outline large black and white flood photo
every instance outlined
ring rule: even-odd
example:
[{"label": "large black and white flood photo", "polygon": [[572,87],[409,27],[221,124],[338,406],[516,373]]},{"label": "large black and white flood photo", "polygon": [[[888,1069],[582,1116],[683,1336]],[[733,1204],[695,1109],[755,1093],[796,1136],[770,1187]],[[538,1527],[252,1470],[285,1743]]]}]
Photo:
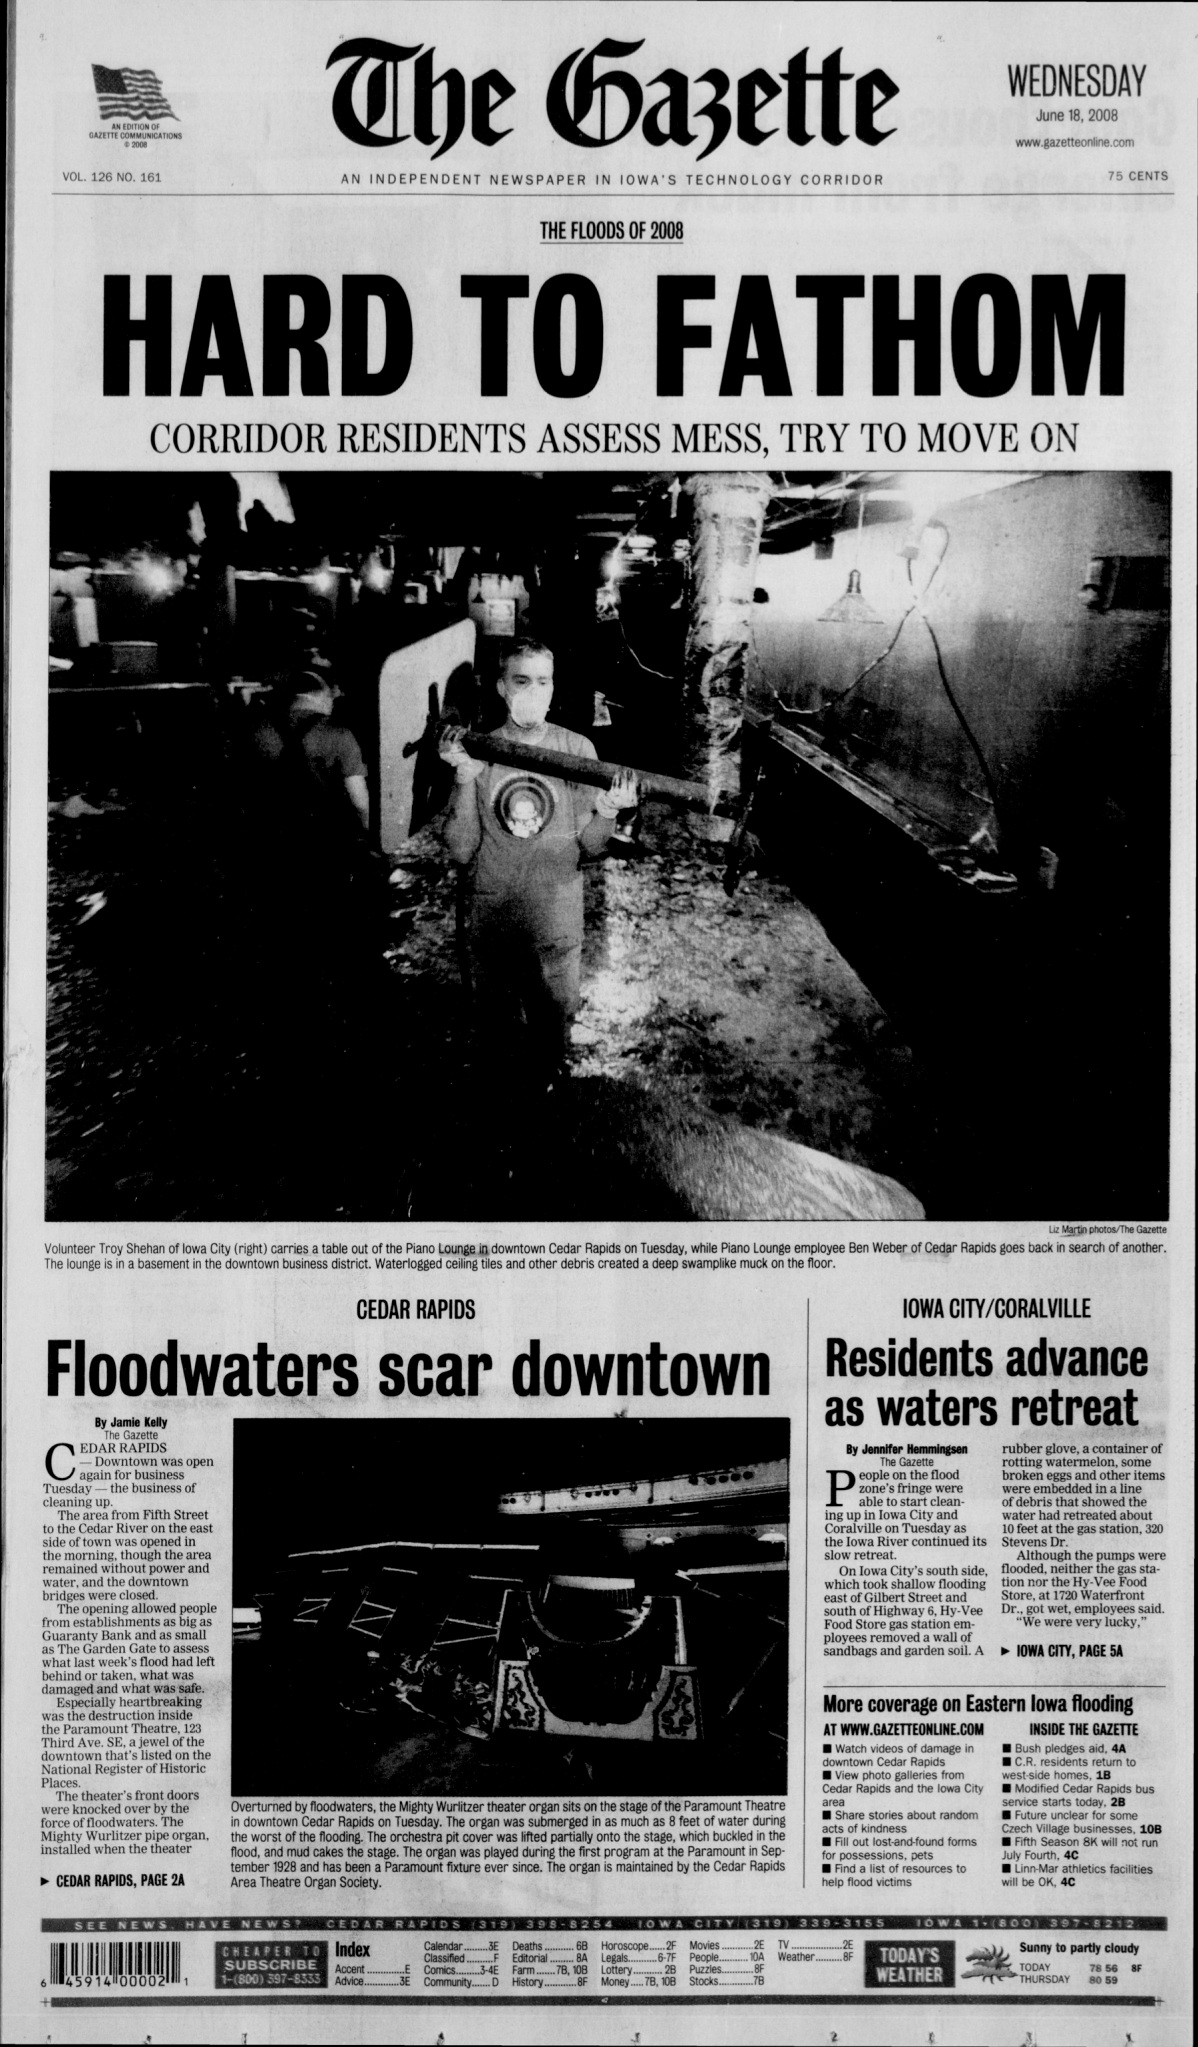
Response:
[{"label": "large black and white flood photo", "polygon": [[[746,1797],[786,1793],[788,1748],[789,1428],[788,1422],[304,1420],[289,1424],[240,1419],[234,1426],[234,1612],[231,1788],[234,1796],[556,1796],[573,1791]],[[418,1355],[406,1363],[410,1375],[436,1369]],[[611,1357],[578,1362],[611,1374]]]},{"label": "large black and white flood photo", "polygon": [[848,470],[638,473],[597,467],[574,471],[57,473],[51,499],[46,1216],[59,1221],[855,1221],[1163,1218],[1168,1184],[1169,476],[1160,473]]}]

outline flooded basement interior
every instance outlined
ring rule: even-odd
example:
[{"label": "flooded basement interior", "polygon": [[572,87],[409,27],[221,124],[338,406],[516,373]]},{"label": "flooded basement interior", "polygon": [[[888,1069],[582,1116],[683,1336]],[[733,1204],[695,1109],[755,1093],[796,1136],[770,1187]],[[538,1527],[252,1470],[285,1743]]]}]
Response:
[{"label": "flooded basement interior", "polygon": [[[47,916],[46,1215],[57,1221],[870,1221],[1164,1215],[1168,1172],[1168,479],[1151,475],[907,476],[890,472],[637,473],[599,470],[537,474],[56,476],[52,497]],[[547,1086],[463,989],[460,886],[442,831],[452,780],[437,755],[447,720],[485,742],[504,724],[507,653],[528,634],[552,663],[552,725],[642,776],[682,778],[683,796],[643,801],[631,834],[586,864],[581,986],[565,1074]],[[304,679],[330,694],[328,757],[356,761],[314,836],[281,801],[289,713]],[[326,860],[356,774],[368,834]]]}]

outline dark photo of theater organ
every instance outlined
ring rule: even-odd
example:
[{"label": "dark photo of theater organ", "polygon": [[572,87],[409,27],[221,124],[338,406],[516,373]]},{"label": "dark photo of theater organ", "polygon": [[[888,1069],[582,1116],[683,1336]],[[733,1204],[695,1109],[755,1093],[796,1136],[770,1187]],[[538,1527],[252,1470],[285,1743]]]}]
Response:
[{"label": "dark photo of theater organ", "polygon": [[644,474],[595,469],[571,474],[58,474],[52,488],[46,1213],[58,1220],[615,1221],[1163,1218],[1168,1197],[1169,476],[1158,474],[838,471]]},{"label": "dark photo of theater organ", "polygon": [[768,1422],[359,1421],[235,1422],[232,1795],[534,1795],[570,1792],[771,1794],[786,1792],[789,1550],[789,1423]]}]

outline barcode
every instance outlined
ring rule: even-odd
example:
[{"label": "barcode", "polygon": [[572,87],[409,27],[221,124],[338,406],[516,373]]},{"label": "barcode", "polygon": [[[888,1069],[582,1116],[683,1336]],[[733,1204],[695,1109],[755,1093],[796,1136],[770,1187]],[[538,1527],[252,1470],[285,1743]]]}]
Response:
[{"label": "barcode", "polygon": [[50,1984],[55,1985],[82,1982],[114,1982],[128,1985],[178,1983],[181,1979],[181,1942],[164,1940],[131,1940],[123,1941],[52,1942],[50,1952]]}]

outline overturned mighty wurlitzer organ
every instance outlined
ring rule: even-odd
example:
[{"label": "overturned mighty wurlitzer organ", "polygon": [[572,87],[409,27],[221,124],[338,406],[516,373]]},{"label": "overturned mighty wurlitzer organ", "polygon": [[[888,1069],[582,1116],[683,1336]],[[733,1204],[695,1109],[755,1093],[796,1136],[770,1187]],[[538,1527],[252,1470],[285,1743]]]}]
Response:
[{"label": "overturned mighty wurlitzer organ", "polygon": [[686,1471],[503,1491],[491,1500],[468,1540],[403,1539],[291,1552],[238,1620],[247,1650],[269,1660],[286,1685],[332,1696],[345,1716],[375,1716],[394,1731],[416,1717],[473,1739],[518,1748],[545,1736],[583,1743],[719,1744],[733,1727],[747,1728],[784,1758],[788,1552],[788,1459],[776,1457]]}]

